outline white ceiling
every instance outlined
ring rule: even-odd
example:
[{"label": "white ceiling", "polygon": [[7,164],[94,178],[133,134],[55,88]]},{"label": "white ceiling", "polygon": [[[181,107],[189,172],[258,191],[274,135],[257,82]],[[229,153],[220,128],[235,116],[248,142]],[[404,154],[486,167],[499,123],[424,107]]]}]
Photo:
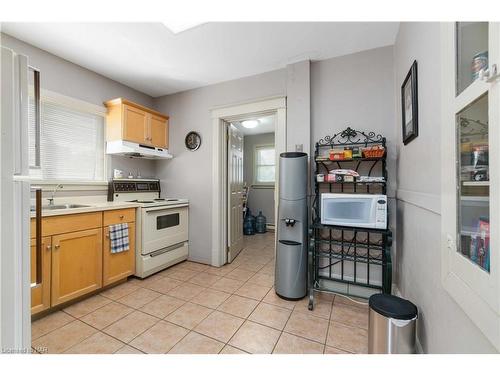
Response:
[{"label": "white ceiling", "polygon": [[246,128],[240,123],[245,120],[237,121],[234,121],[231,123],[245,135],[253,135],[258,134],[271,133],[275,131],[274,124],[274,115],[269,115],[271,116],[267,116],[261,117],[244,119],[246,120],[255,119],[259,121],[259,125],[254,128]]},{"label": "white ceiling", "polygon": [[206,23],[174,35],[163,23],[2,23],[2,31],[19,39],[154,97],[283,68],[288,64],[307,59],[320,60],[393,44],[399,26],[398,22],[306,22],[255,22],[235,23]]}]

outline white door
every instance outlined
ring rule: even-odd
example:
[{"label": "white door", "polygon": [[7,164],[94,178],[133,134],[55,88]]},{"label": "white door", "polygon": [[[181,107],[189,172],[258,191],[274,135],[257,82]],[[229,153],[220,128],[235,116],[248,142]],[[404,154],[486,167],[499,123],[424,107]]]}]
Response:
[{"label": "white door", "polygon": [[228,263],[232,262],[241,250],[243,246],[243,134],[235,127],[231,124],[228,125],[228,156],[227,160],[228,192],[228,255],[227,257]]}]

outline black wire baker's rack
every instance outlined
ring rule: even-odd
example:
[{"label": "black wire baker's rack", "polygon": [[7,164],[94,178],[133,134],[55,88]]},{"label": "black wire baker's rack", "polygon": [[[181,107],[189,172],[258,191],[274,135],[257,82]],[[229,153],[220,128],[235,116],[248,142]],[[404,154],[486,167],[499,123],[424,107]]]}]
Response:
[{"label": "black wire baker's rack", "polygon": [[[326,136],[315,144],[314,162],[315,166],[314,191],[312,203],[312,219],[309,234],[309,256],[310,260],[309,279],[309,310],[314,309],[314,291],[335,292],[355,296],[366,296],[366,292],[360,293],[366,288],[391,294],[392,274],[391,252],[392,234],[390,229],[361,228],[321,224],[320,213],[320,197],[322,193],[387,194],[387,155],[386,138],[379,134],[354,130],[349,127],[333,136]],[[361,148],[380,145],[386,149],[383,156],[375,158],[365,157],[357,157],[341,160],[330,160],[327,156],[331,149],[344,148]],[[376,180],[360,181],[318,181],[316,177],[319,173],[326,175],[334,168],[343,169],[351,169],[364,176],[380,177]],[[338,288],[339,284],[345,288]]]}]

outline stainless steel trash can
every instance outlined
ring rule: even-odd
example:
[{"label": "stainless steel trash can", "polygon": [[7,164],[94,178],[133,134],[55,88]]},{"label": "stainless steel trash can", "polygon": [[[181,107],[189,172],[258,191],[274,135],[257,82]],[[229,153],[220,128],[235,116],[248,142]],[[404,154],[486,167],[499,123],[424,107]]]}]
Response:
[{"label": "stainless steel trash can", "polygon": [[392,295],[384,294],[375,294],[370,297],[369,302],[369,317],[368,352],[371,354],[411,354],[415,353],[416,320],[418,315],[417,307],[410,301]]}]

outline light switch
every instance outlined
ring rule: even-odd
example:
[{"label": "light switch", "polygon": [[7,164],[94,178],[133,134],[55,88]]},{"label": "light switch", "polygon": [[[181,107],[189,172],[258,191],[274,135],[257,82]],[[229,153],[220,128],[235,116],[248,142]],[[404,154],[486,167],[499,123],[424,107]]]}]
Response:
[{"label": "light switch", "polygon": [[447,247],[452,250],[454,249],[454,242],[452,236],[448,234],[447,237]]}]

